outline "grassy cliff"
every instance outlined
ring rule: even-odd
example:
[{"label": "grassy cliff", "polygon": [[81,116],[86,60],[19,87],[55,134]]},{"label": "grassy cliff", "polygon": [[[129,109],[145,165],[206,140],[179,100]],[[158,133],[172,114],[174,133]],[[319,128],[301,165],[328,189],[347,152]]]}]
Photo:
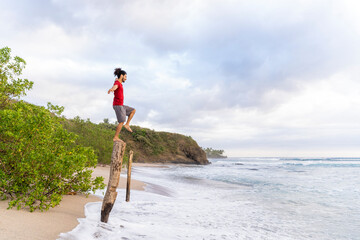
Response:
[{"label": "grassy cliff", "polygon": [[[134,151],[133,162],[147,162],[170,163],[205,164],[209,164],[205,153],[190,136],[185,136],[180,134],[164,132],[159,132],[137,126],[131,126],[133,132],[131,133],[123,128],[120,134],[120,138],[126,142],[125,162],[128,158],[128,154],[130,150]],[[116,125],[106,122],[97,124],[93,123],[88,120],[86,121],[77,117],[71,120],[65,119],[62,123],[65,129],[78,135],[77,143],[84,146],[88,146],[93,148],[98,157],[98,163],[106,164],[110,163],[113,144],[112,138],[115,132]]]}]

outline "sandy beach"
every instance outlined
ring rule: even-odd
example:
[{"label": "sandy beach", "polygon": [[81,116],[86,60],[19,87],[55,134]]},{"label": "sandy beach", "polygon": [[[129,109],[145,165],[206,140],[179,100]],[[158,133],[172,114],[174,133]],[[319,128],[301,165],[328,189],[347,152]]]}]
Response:
[{"label": "sandy beach", "polygon": [[[0,201],[0,240],[26,240],[30,239],[35,240],[49,240],[56,239],[60,233],[70,231],[75,228],[78,224],[77,218],[81,218],[85,217],[84,212],[85,203],[92,202],[102,201],[102,199],[93,195],[86,196],[81,194],[77,195],[65,195],[59,206],[50,209],[46,212],[42,212],[38,210],[32,213],[26,210],[16,210],[16,207],[7,211],[8,201]],[[110,166],[99,166],[93,170],[93,177],[102,176],[105,178],[104,183],[107,184],[110,170]],[[144,190],[146,183],[132,179],[131,184],[131,190]],[[119,188],[126,188],[126,178],[121,177],[119,184]],[[133,163],[133,167],[140,166],[153,166],[150,164],[141,164]]]}]

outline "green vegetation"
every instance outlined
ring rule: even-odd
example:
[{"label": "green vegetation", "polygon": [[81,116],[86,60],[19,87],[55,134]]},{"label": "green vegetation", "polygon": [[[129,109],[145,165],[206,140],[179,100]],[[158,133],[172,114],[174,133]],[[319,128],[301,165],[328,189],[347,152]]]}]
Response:
[{"label": "green vegetation", "polygon": [[96,124],[92,123],[89,119],[84,120],[79,117],[74,117],[76,118],[69,120],[64,118],[61,122],[64,128],[70,132],[74,133],[79,136],[76,140],[76,144],[82,146],[91,147],[96,155],[99,163],[107,164],[110,163],[113,144],[111,135],[114,135],[113,125],[109,124]]},{"label": "green vegetation", "polygon": [[[124,163],[127,162],[130,150],[134,151],[133,162],[176,162],[183,161],[187,157],[192,158],[191,154],[185,155],[184,150],[194,147],[194,146],[200,149],[197,144],[192,138],[178,134],[165,132],[159,132],[149,129],[136,126],[131,126],[133,132],[131,133],[123,128],[120,134],[120,138],[127,143],[124,159]],[[65,129],[78,135],[79,137],[75,142],[80,145],[92,147],[95,151],[98,158],[98,162],[102,164],[110,164],[112,150],[113,144],[112,140],[117,125],[109,123],[108,119],[104,119],[103,123],[96,124],[91,122],[88,120],[83,120],[76,116],[75,118],[70,120],[66,119],[62,122]]]},{"label": "green vegetation", "polygon": [[27,79],[21,79],[16,77],[21,75],[22,71],[25,67],[26,63],[23,59],[17,56],[12,59],[10,53],[11,53],[11,49],[7,47],[0,49],[0,105],[0,109],[2,109],[9,104],[12,99],[20,97],[22,95],[26,95],[26,91],[31,89],[33,85],[33,82],[31,82]]},{"label": "green vegetation", "polygon": [[76,144],[77,136],[64,129],[60,122],[65,120],[59,116],[64,108],[48,104],[48,109],[17,100],[20,96],[25,95],[26,91],[32,88],[33,82],[19,78],[26,64],[24,60],[18,57],[10,58],[11,51],[8,47],[0,49],[0,153],[0,199],[9,199],[9,209],[15,206],[19,209],[28,207],[31,212],[37,209],[46,210],[59,204],[63,195],[72,192],[81,192],[88,195],[89,191],[105,187],[102,176],[91,180],[92,171],[88,168],[96,166],[97,160],[93,149]]},{"label": "green vegetation", "polygon": [[210,158],[227,158],[227,156],[222,155],[224,154],[224,150],[217,150],[210,148],[203,148],[203,149],[205,152],[207,157]]}]

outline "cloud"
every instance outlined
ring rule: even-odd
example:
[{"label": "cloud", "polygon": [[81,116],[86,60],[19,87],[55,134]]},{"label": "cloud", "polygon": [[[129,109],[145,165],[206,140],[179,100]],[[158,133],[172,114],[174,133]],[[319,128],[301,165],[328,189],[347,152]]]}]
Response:
[{"label": "cloud", "polygon": [[[244,109],[221,111],[221,121],[214,121],[222,124],[214,124],[212,131],[199,132],[197,137],[204,146],[222,144],[233,154],[245,156],[253,155],[262,156],[299,156],[311,156],[310,152],[318,156],[353,156],[358,154],[356,148],[360,141],[358,133],[360,128],[359,120],[360,86],[355,76],[358,75],[358,68],[353,68],[324,79],[319,79],[316,83],[310,82],[304,82],[300,92],[287,98],[288,102],[283,102],[276,108],[269,111],[259,111],[254,108],[248,110]],[[214,138],[211,134],[214,134],[220,138]]]},{"label": "cloud", "polygon": [[[348,138],[358,142],[347,126],[357,127],[355,119],[359,119],[354,107],[358,102],[356,69],[360,62],[359,46],[360,20],[358,14],[360,4],[355,1],[292,1],[278,0],[269,2],[264,0],[250,1],[170,1],[148,0],[120,1],[54,1],[2,1],[0,21],[1,30],[0,43],[11,47],[16,55],[23,57],[29,63],[24,75],[35,82],[34,88],[27,97],[29,101],[43,105],[48,101],[65,106],[65,113],[69,118],[77,115],[98,122],[105,118],[115,119],[112,107],[112,97],[106,93],[114,81],[113,68],[120,66],[128,72],[128,80],[125,84],[125,103],[136,108],[137,112],[133,123],[161,130],[167,130],[192,135],[204,146],[219,146],[230,149],[245,146],[256,154],[257,149],[281,149],[281,144],[290,143],[308,148],[312,144],[320,148],[327,138],[335,143]],[[325,127],[329,132],[317,130]]]}]

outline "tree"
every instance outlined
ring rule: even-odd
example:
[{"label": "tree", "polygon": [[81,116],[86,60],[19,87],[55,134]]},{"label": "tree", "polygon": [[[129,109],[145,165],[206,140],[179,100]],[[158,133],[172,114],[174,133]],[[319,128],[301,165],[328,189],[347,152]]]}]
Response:
[{"label": "tree", "polygon": [[11,59],[9,48],[1,48],[0,53],[0,59],[1,63],[0,70],[1,83],[0,102],[1,106],[0,115],[0,198],[9,200],[9,208],[16,206],[17,208],[28,207],[31,212],[37,209],[46,210],[59,204],[63,195],[72,192],[81,192],[88,195],[90,191],[105,187],[102,177],[91,178],[92,171],[88,168],[96,167],[97,161],[93,149],[75,144],[76,135],[65,130],[60,123],[63,107],[56,106],[48,103],[48,108],[37,106],[20,101],[13,101],[32,87],[33,83],[27,80],[23,80],[15,77],[20,75],[25,65],[25,61],[18,57]]},{"label": "tree", "polygon": [[224,154],[224,150],[216,150],[212,148],[203,148],[203,149],[205,152],[208,158],[225,158],[227,157],[222,154]]},{"label": "tree", "polygon": [[10,53],[11,55],[11,49],[7,47],[3,47],[5,48],[0,49],[0,103],[0,109],[4,108],[8,104],[11,99],[20,97],[21,95],[25,95],[26,90],[30,90],[33,86],[33,82],[32,82],[27,79],[23,79],[17,78],[22,72],[25,67],[26,63],[23,59],[17,56],[12,59]]}]

